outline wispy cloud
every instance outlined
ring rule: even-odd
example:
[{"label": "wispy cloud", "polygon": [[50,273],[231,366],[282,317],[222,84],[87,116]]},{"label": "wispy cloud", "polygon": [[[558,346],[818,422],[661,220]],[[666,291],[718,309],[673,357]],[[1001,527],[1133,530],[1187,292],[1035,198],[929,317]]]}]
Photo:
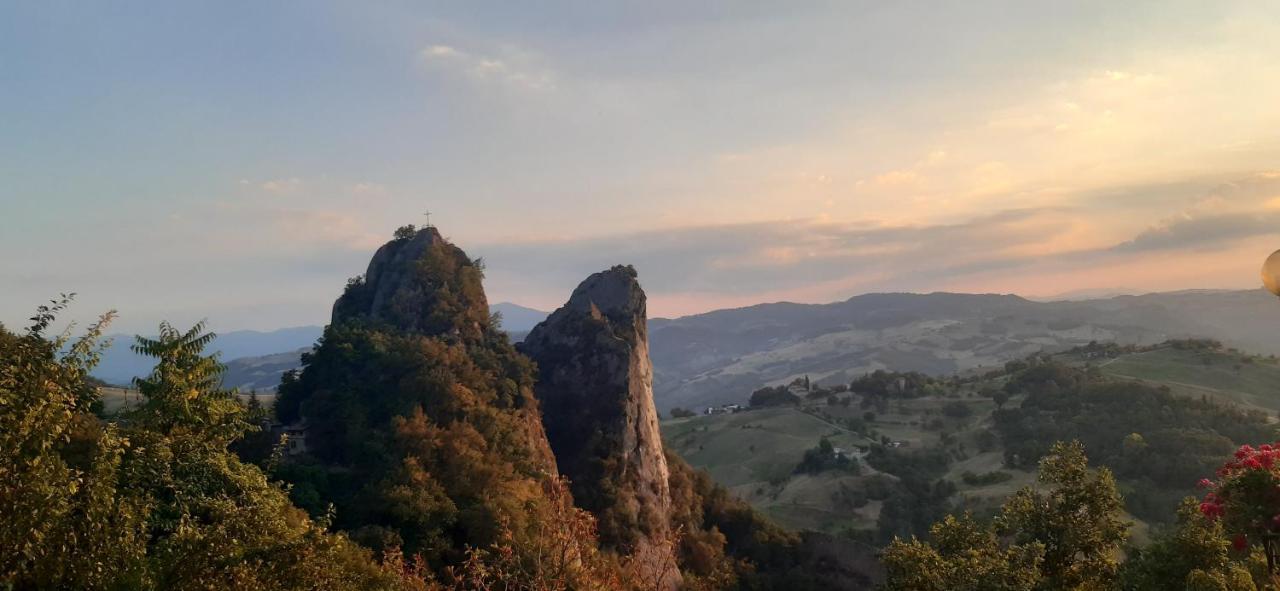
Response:
[{"label": "wispy cloud", "polygon": [[379,183],[367,181],[363,181],[353,184],[350,188],[351,194],[358,198],[365,199],[381,199],[389,196],[390,192],[387,186]]},{"label": "wispy cloud", "polygon": [[287,195],[296,193],[302,186],[302,180],[297,177],[288,177],[290,178],[270,179],[259,184],[259,188],[266,192],[278,195]]},{"label": "wispy cloud", "polygon": [[[490,277],[504,293],[550,294],[592,271],[619,263],[635,264],[658,310],[676,300],[691,308],[671,311],[677,313],[736,302],[776,298],[830,302],[862,291],[893,290],[977,289],[981,291],[1020,291],[1037,281],[1045,292],[1115,286],[1080,284],[1079,272],[1100,266],[1112,268],[1143,267],[1145,258],[1154,253],[1221,252],[1258,237],[1280,235],[1280,211],[1268,209],[1266,196],[1280,185],[1265,175],[1255,175],[1204,190],[1195,206],[1150,226],[1133,228],[1125,239],[1108,242],[1095,209],[1064,207],[1008,209],[950,224],[837,223],[814,218],[760,223],[699,226],[588,239],[500,244],[475,249],[490,261]],[[1190,266],[1180,269],[1178,277],[1197,272],[1217,278],[1212,269]],[[1236,212],[1222,214],[1221,195],[1228,195]],[[1073,276],[1074,285],[1056,284],[1052,275]],[[1134,196],[1163,186],[1129,188]],[[1209,259],[1189,258],[1191,266]],[[1247,282],[1253,275],[1243,274],[1238,281]]]},{"label": "wispy cloud", "polygon": [[547,90],[555,87],[553,76],[547,71],[516,65],[504,58],[465,51],[449,45],[429,45],[418,53],[423,63],[429,66],[462,73],[476,81],[493,81],[531,90]]}]

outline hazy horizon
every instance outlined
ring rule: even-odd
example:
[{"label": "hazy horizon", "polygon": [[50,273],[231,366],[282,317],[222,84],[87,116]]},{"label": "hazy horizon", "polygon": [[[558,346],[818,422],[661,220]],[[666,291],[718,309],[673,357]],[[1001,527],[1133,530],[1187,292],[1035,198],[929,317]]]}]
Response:
[{"label": "hazy horizon", "polygon": [[1173,2],[1085,3],[979,2],[929,5],[857,3],[639,3],[605,7],[556,2],[535,7],[497,3],[357,4],[318,2],[304,6],[222,3],[212,6],[23,4],[0,7],[0,232],[1,322],[20,327],[36,306],[63,291],[80,293],[71,315],[83,321],[114,307],[121,315],[112,332],[149,332],[163,318],[182,325],[206,317],[218,331],[322,324],[342,287],[399,225],[430,220],[472,256],[486,258],[489,299],[553,310],[585,275],[618,263],[634,263],[650,296],[651,315],[668,317],[779,300],[818,303],[882,291],[1015,293],[1036,299],[1076,291],[1256,288],[1260,263],[1280,242],[1280,25],[1266,4]]},{"label": "hazy horizon", "polygon": [[[888,294],[927,295],[939,293],[962,295],[984,295],[999,296],[1010,295],[1037,302],[1053,302],[1102,300],[1125,296],[1138,296],[1194,292],[1229,292],[1258,290],[1264,292],[1264,288],[1219,288],[1208,287],[1158,291],[1128,290],[1085,290],[1081,292],[1067,292],[1045,296],[1030,296],[1016,293],[984,292],[926,291],[863,292],[826,301],[804,301],[778,300],[762,301],[736,306],[729,306],[670,316],[651,314],[649,319],[674,320],[711,312],[747,308],[763,305],[784,304],[821,305],[838,303],[862,296]],[[326,326],[330,319],[326,316],[313,322],[275,326],[232,326],[223,324],[212,318],[200,318],[195,320],[208,320],[210,329],[221,334],[233,332],[251,332],[270,333],[294,329]],[[513,305],[536,312],[548,314],[561,306],[564,302],[541,307],[503,300],[490,306]],[[137,330],[121,330],[119,324],[113,324],[108,333],[113,335],[154,334],[156,327],[143,327]],[[16,318],[11,321],[0,319],[9,329],[21,329],[26,325],[25,318]],[[77,319],[76,323],[83,323],[85,319]]]}]

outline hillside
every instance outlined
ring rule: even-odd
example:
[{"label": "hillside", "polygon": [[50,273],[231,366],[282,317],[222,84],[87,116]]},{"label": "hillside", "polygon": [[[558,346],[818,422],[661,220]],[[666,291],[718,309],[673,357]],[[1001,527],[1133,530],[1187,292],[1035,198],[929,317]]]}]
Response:
[{"label": "hillside", "polygon": [[1169,387],[1173,392],[1189,396],[1205,395],[1231,401],[1242,406],[1268,412],[1272,414],[1280,413],[1280,363],[1272,356],[1264,357],[1218,348],[1193,348],[1161,346],[1143,350],[1130,352],[1096,363],[1100,370],[1109,376],[1140,381]]},{"label": "hillside", "polygon": [[301,355],[313,349],[309,346],[290,352],[234,359],[226,363],[227,370],[223,377],[224,387],[237,388],[242,391],[274,391],[280,384],[282,373],[300,367]]},{"label": "hillside", "polygon": [[521,353],[494,321],[482,283],[482,266],[433,228],[404,227],[373,254],[365,274],[349,283],[334,305],[331,323],[299,373],[285,375],[274,403],[276,419],[299,430],[306,446],[271,467],[274,476],[288,483],[292,501],[374,551],[402,551],[448,582],[459,569],[489,570],[490,564],[476,565],[476,548],[514,564],[546,579],[575,571],[574,580],[547,585],[481,585],[462,580],[466,588],[541,588],[606,589],[744,588],[849,589],[864,588],[868,576],[862,569],[831,562],[825,556],[841,544],[820,544],[772,524],[663,448],[652,396],[645,299],[634,268],[620,265],[589,277],[574,290],[567,303],[533,329]]},{"label": "hillside", "polygon": [[[219,334],[210,351],[219,354],[228,367],[223,384],[243,390],[273,390],[280,384],[280,377],[285,371],[301,367],[300,354],[311,349],[323,332],[323,326],[304,326],[270,331],[235,331]],[[102,363],[93,371],[95,376],[111,384],[128,385],[134,377],[145,375],[151,368],[151,361],[129,350],[134,341],[133,335],[112,335],[112,344],[104,354]],[[549,313],[507,302],[491,305],[490,310],[501,315],[503,329],[517,341]]]},{"label": "hillside", "polygon": [[[220,333],[210,347],[210,353],[216,353],[224,361],[263,356],[274,356],[312,346],[321,335],[323,326],[303,326],[269,331],[258,331],[248,330]],[[146,375],[154,365],[154,361],[132,351],[131,347],[135,341],[132,335],[117,334],[111,336],[111,345],[104,353],[101,364],[94,369],[93,375],[111,384],[128,385],[133,378]],[[268,387],[262,383],[249,384],[237,378],[228,381],[228,385],[249,385],[258,389],[273,388],[279,383],[278,374]],[[245,365],[257,365],[261,362],[250,362]]]},{"label": "hillside", "polygon": [[[1060,351],[1095,341],[1148,345],[1179,337],[1210,337],[1244,350],[1280,354],[1280,335],[1265,328],[1280,323],[1280,305],[1263,291],[1222,291],[1200,290],[1078,301],[1037,302],[1010,295],[937,293],[931,294],[866,294],[828,305],[779,303],[716,311],[673,319],[650,318],[655,400],[662,413],[676,406],[702,406],[744,401],[751,390],[763,383],[778,384],[806,374],[822,383],[840,383],[877,369],[924,372],[935,376],[993,366],[1034,353]],[[214,347],[229,364],[227,384],[245,389],[274,390],[283,371],[300,367],[296,351],[309,349],[320,335],[320,327],[301,327],[265,333],[238,331],[219,336]],[[95,375],[112,384],[123,384],[148,369],[146,361],[129,351],[130,337],[119,336]],[[502,314],[502,328],[517,342],[548,313],[509,303],[498,303],[490,309]]]},{"label": "hillside", "polygon": [[[989,514],[1013,491],[1034,481],[1035,461],[1054,439],[1081,439],[1091,457],[1115,470],[1137,526],[1136,539],[1145,540],[1147,521],[1166,522],[1179,498],[1196,493],[1194,485],[1238,444],[1273,438],[1276,412],[1280,409],[1280,366],[1274,358],[1250,355],[1205,341],[1173,341],[1150,346],[1090,345],[1052,356],[1034,356],[991,371],[940,378],[885,373],[809,394],[800,386],[791,386],[801,403],[663,421],[662,430],[667,445],[760,510],[786,526],[883,542],[890,533],[922,533],[913,513],[936,514],[946,507]],[[806,473],[799,468],[807,450],[815,449],[822,438],[857,461],[857,468]],[[885,510],[922,483],[930,485],[927,494],[915,493],[910,504]]]},{"label": "hillside", "polygon": [[[932,395],[894,402],[885,413],[864,409],[858,404],[832,406],[821,400],[796,407],[767,408],[736,413],[669,420],[662,424],[665,442],[697,468],[706,469],[716,480],[786,527],[837,534],[851,530],[875,530],[884,502],[899,479],[867,464],[868,449],[885,437],[909,450],[924,450],[937,447],[944,436],[971,452],[945,470],[945,477],[960,486],[962,495],[973,497],[975,506],[989,507],[1009,493],[1032,480],[1031,472],[1013,471],[1013,480],[989,486],[966,486],[960,477],[963,472],[987,473],[1002,468],[1002,449],[994,443],[983,446],[982,436],[991,429],[991,412],[996,406],[989,398]],[[814,474],[796,474],[796,469],[807,449],[814,448],[822,437],[858,459],[860,466],[858,474],[830,471]],[[960,399],[974,411],[972,416],[952,419],[940,413],[943,405]],[[942,427],[928,425],[934,419],[942,421]],[[870,421],[865,418],[870,411],[874,416]]]},{"label": "hillside", "polygon": [[508,302],[501,302],[490,306],[490,312],[501,315],[501,328],[509,334],[525,334],[538,324],[547,318],[548,312],[531,308]]},{"label": "hillside", "polygon": [[803,374],[826,384],[846,382],[866,372],[882,369],[942,375],[981,368],[992,368],[1033,353],[1061,351],[1093,341],[1148,345],[1179,337],[1209,337],[1243,349],[1265,353],[1280,352],[1280,334],[1268,328],[1280,325],[1280,303],[1264,291],[1204,291],[1153,294],[1081,301],[1037,302],[1010,295],[937,293],[929,294],[867,294],[836,303],[817,305],[781,303],[718,311],[670,320],[652,319],[650,325],[655,369],[655,394],[660,410],[741,402],[758,385],[786,383]]}]

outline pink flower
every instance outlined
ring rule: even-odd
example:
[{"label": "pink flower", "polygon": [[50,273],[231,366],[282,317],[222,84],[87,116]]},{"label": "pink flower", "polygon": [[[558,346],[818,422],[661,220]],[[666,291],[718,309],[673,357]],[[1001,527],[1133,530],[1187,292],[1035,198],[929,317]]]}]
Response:
[{"label": "pink flower", "polygon": [[1197,483],[1199,487],[1206,488],[1212,488],[1214,485],[1212,481],[1206,478],[1203,478]]},{"label": "pink flower", "polygon": [[1235,550],[1239,551],[1243,551],[1247,546],[1247,538],[1242,534],[1237,534],[1232,540],[1232,545]]}]

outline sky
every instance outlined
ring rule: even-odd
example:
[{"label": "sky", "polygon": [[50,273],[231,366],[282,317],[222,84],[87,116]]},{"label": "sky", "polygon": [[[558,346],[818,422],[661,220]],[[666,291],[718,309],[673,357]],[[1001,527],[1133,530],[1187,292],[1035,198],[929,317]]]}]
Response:
[{"label": "sky", "polygon": [[553,2],[5,2],[0,8],[0,323],[21,327],[37,305],[65,291],[79,294],[71,316],[83,320],[117,308],[117,330],[144,333],[165,319],[184,325],[206,317],[216,330],[267,329],[326,323],[333,299],[399,225],[429,221],[473,256],[486,259],[489,298],[553,310],[587,274],[620,263],[635,264],[655,317],[773,301],[827,302],[875,291],[963,291],[1049,297],[1059,294],[1257,287],[1260,262],[1280,244],[1280,12],[1270,2],[770,2],[727,1]]}]

